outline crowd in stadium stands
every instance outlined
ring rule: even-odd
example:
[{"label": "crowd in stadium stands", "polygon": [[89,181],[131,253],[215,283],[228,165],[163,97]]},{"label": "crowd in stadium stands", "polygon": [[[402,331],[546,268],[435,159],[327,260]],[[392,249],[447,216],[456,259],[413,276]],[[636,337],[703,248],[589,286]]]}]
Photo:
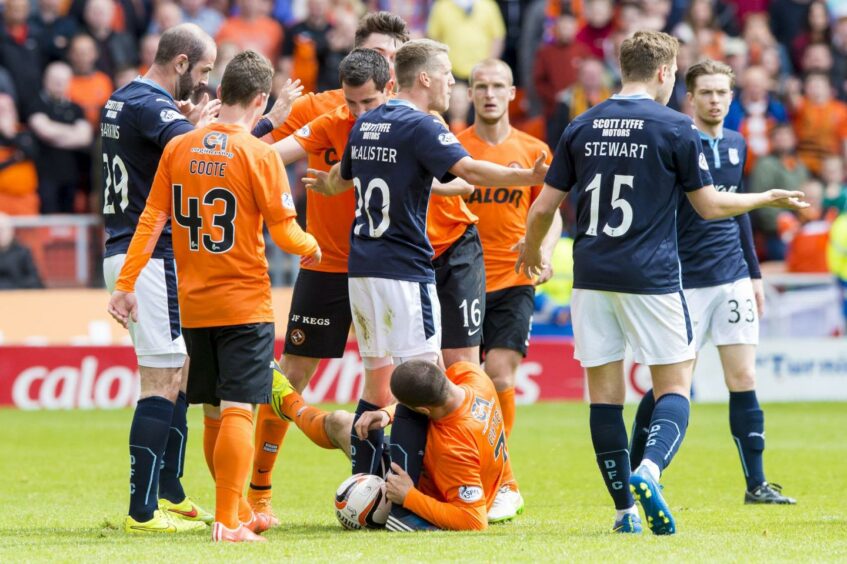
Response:
[{"label": "crowd in stadium stands", "polygon": [[750,146],[746,162],[747,188],[756,192],[773,187],[804,190],[815,206],[801,216],[762,210],[753,215],[758,251],[763,260],[786,260],[790,270],[813,271],[824,269],[827,226],[847,208],[847,186],[844,157],[847,153],[847,0],[147,0],[4,0],[0,33],[0,213],[17,214],[98,212],[100,164],[97,154],[99,111],[111,92],[147,70],[155,53],[159,32],[181,22],[194,22],[218,40],[218,60],[208,87],[213,93],[225,65],[239,49],[255,48],[277,65],[277,87],[289,76],[299,78],[310,92],[339,87],[337,72],[339,61],[352,48],[357,18],[366,11],[384,9],[405,17],[415,37],[428,36],[448,44],[457,82],[448,117],[452,129],[462,130],[472,118],[466,90],[469,69],[483,57],[501,57],[513,67],[520,93],[512,108],[512,123],[553,145],[572,118],[608,97],[620,85],[617,52],[622,40],[637,29],[665,30],[680,39],[679,75],[670,106],[687,112],[683,75],[689,65],[706,56],[726,62],[736,71],[737,88],[726,126],[742,133]]}]

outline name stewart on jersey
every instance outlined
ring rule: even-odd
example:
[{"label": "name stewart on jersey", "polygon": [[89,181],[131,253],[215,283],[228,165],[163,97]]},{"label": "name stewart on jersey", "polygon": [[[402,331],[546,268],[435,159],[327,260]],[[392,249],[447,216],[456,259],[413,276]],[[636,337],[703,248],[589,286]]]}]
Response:
[{"label": "name stewart on jersey", "polygon": [[[684,288],[698,288],[715,286],[735,281],[749,276],[750,271],[741,245],[741,231],[738,220],[734,218],[707,221],[698,215],[685,196],[680,199],[678,214],[678,231],[679,253],[682,270],[682,284]],[[702,135],[701,143],[717,190],[731,192],[743,191],[742,181],[747,149],[743,136],[735,131],[724,129],[722,137],[714,140]]]},{"label": "name stewart on jersey", "polygon": [[[105,257],[126,253],[149,194],[164,147],[174,137],[193,130],[193,126],[180,112],[170,94],[156,83],[143,79],[136,79],[113,93],[101,112],[102,187],[104,199],[103,215],[107,237],[105,248]],[[171,227],[169,222],[159,238],[153,253],[154,258],[172,257]]]},{"label": "name stewart on jersey", "polygon": [[574,288],[642,294],[661,294],[679,291],[681,277],[677,244],[676,213],[681,193],[699,189],[712,183],[708,165],[702,152],[699,134],[690,118],[641,95],[635,96],[615,96],[585,112],[570,123],[559,142],[545,182],[552,187],[565,191],[575,190],[577,201],[577,230],[574,246]]},{"label": "name stewart on jersey", "polygon": [[340,164],[342,178],[353,181],[356,198],[356,210],[351,234],[348,273],[349,277],[375,277],[420,282],[435,282],[432,264],[433,249],[427,236],[427,213],[433,177],[445,183],[453,179],[448,169],[468,154],[442,123],[404,100],[395,99],[360,116],[350,133]]}]

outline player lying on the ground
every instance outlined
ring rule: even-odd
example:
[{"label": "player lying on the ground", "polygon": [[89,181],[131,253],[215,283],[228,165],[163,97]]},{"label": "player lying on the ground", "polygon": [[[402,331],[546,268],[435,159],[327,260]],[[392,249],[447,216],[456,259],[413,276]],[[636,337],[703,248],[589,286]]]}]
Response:
[{"label": "player lying on the ground", "polygon": [[506,489],[517,489],[509,461],[502,413],[493,384],[479,366],[465,362],[455,363],[445,373],[435,363],[414,359],[396,367],[391,377],[391,391],[400,403],[381,410],[365,412],[354,422],[354,414],[341,410],[330,413],[308,405],[280,372],[275,373],[272,407],[280,417],[293,422],[316,444],[325,448],[340,448],[349,456],[351,433],[363,438],[371,431],[392,424],[390,452],[391,471],[386,478],[388,497],[394,504],[386,527],[395,531],[448,529],[453,530],[483,530],[489,524],[487,514],[502,498],[497,494]]},{"label": "player lying on the ground", "polygon": [[[764,307],[764,293],[748,215],[744,214],[732,219],[707,221],[699,217],[687,199],[682,199],[679,206],[677,226],[683,289],[695,331],[695,343],[698,351],[709,339],[717,346],[729,395],[729,416],[731,433],[738,449],[746,481],[745,504],[794,504],[795,500],[781,494],[781,486],[766,482],[763,465],[763,452],[765,445],[764,416],[757,399],[755,388],[755,365],[760,316]],[[735,76],[729,65],[707,59],[690,67],[685,77],[688,100],[694,107],[694,117],[717,190],[741,193],[747,149],[744,139],[738,132],[723,129],[723,122],[731,102]],[[630,449],[631,468],[635,469],[641,462],[650,431],[650,420],[656,405],[652,388],[642,398],[634,421]]]}]

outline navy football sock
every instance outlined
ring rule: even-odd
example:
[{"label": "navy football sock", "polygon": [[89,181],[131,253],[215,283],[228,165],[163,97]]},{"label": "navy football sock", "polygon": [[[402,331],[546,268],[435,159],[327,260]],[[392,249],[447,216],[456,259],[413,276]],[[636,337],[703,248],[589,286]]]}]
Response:
[{"label": "navy football sock", "polygon": [[630,466],[633,471],[637,468],[643,458],[644,451],[649,433],[650,424],[655,406],[655,401],[653,390],[649,389],[643,396],[638,406],[631,433],[630,452]]},{"label": "navy football sock", "polygon": [[730,392],[729,409],[730,428],[735,443],[738,449],[747,484],[747,490],[752,491],[761,484],[766,481],[763,468],[763,453],[765,446],[764,415],[759,405],[755,390],[742,392]]},{"label": "navy football sock", "polygon": [[[384,433],[384,429],[370,430],[365,441],[359,438],[355,431],[351,428],[351,452],[352,474],[362,473],[379,475],[380,463],[382,454]],[[364,412],[378,410],[380,407],[360,399],[355,410],[354,424]]]},{"label": "navy football sock", "polygon": [[650,424],[650,430],[646,444],[643,459],[653,461],[661,472],[668,466],[681,445],[687,428],[690,412],[690,404],[688,399],[678,394],[664,394],[657,400]]},{"label": "navy football sock", "polygon": [[[429,424],[429,418],[399,403],[395,412],[391,435],[391,461],[402,467],[410,477],[416,486],[422,471]],[[400,518],[408,514],[408,510],[394,503],[390,514],[396,518]]]},{"label": "navy football sock", "polygon": [[598,466],[602,475],[607,488],[618,510],[627,509],[635,505],[629,486],[630,471],[626,429],[623,417],[623,405],[591,404],[590,409],[590,421],[591,435]]},{"label": "navy football sock", "polygon": [[168,440],[164,454],[162,467],[159,480],[159,497],[164,498],[174,503],[180,503],[185,499],[186,495],[179,479],[183,476],[183,470],[188,433],[186,415],[188,404],[185,392],[180,392],[176,401],[170,426]]},{"label": "navy football sock", "polygon": [[150,520],[158,505],[158,487],[161,462],[168,438],[168,433],[173,415],[174,404],[162,397],[154,396],[140,400],[136,407],[130,431],[129,442],[131,471],[130,476],[130,500],[129,515],[139,522]]}]

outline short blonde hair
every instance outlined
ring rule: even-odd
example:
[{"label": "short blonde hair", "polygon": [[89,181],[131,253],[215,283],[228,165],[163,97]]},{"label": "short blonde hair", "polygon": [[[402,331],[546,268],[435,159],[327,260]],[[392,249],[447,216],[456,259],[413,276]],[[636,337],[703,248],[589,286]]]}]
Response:
[{"label": "short blonde hair", "polygon": [[502,60],[494,58],[489,58],[481,61],[472,67],[469,77],[469,85],[473,87],[474,77],[476,72],[484,68],[499,68],[505,71],[508,80],[509,86],[513,86],[514,84],[513,72],[510,66]]},{"label": "short blonde hair", "polygon": [[651,80],[662,65],[672,65],[678,55],[679,43],[678,39],[663,32],[649,31],[639,31],[622,42],[620,50],[620,60],[621,72],[623,80],[629,82],[645,82]]},{"label": "short blonde hair", "polygon": [[449,46],[430,39],[415,39],[407,42],[398,49],[395,59],[395,74],[399,88],[404,89],[412,87],[421,71],[431,71],[436,56],[441,53],[449,54]]},{"label": "short blonde hair", "polygon": [[722,62],[709,59],[705,59],[689,67],[685,76],[685,83],[687,92],[693,93],[695,89],[697,80],[700,76],[713,75],[725,75],[729,77],[730,89],[734,88],[736,80],[735,74],[730,66]]}]

